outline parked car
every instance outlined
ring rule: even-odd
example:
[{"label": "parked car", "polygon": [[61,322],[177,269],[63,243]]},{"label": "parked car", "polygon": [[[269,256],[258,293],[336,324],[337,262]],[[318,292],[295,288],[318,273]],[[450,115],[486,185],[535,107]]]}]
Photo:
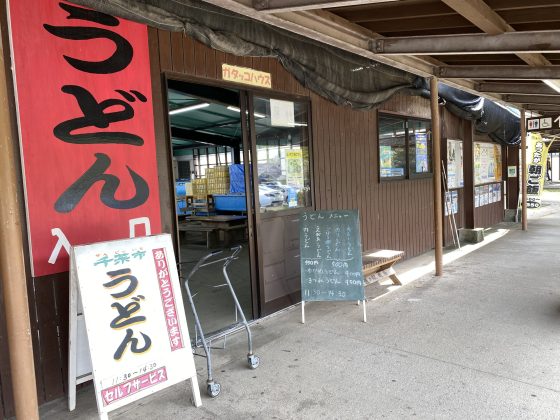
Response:
[{"label": "parked car", "polygon": [[287,202],[288,196],[288,187],[284,185],[277,181],[265,181],[263,182],[259,182],[259,186],[263,186],[273,190],[281,193],[283,198],[283,202]]},{"label": "parked car", "polygon": [[265,207],[282,206],[284,202],[284,193],[266,185],[259,185],[259,199],[260,207]]}]

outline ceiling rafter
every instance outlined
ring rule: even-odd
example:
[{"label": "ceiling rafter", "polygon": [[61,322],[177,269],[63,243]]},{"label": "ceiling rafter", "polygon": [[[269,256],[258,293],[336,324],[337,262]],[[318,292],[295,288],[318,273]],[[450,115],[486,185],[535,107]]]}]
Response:
[{"label": "ceiling rafter", "polygon": [[[428,56],[423,57],[407,56],[380,56],[375,54],[368,49],[370,40],[381,36],[359,25],[350,22],[343,18],[325,10],[313,10],[279,13],[262,13],[252,7],[253,0],[202,0],[208,3],[231,11],[272,25],[306,37],[356,54],[420,76],[427,77],[434,76],[437,69],[445,63]],[[439,80],[451,86],[476,95],[480,95],[496,101],[501,101],[501,95],[481,93],[475,90],[475,82],[468,80],[448,79],[443,78]]]},{"label": "ceiling rafter", "polygon": [[[459,13],[485,32],[489,34],[497,35],[501,33],[512,32],[516,30],[504,20],[501,16],[482,0],[472,0],[468,1],[460,0],[441,0],[447,5]],[[537,53],[517,53],[516,55],[524,61],[530,66],[537,67],[551,66],[552,65],[548,59],[541,54]],[[560,83],[555,79],[559,73],[555,73],[548,77],[542,77],[544,83],[545,79],[547,84],[551,84],[560,90]]]},{"label": "ceiling rafter", "polygon": [[533,32],[510,32],[496,35],[482,34],[442,35],[434,36],[400,37],[383,38],[374,40],[370,48],[376,53],[385,55],[392,54],[432,55],[457,54],[508,54],[522,52],[526,53],[537,52],[560,52],[560,31],[537,31]]},{"label": "ceiling rafter", "polygon": [[341,7],[377,3],[384,3],[398,1],[400,0],[253,0],[253,6],[255,10],[257,10],[268,13],[279,12],[296,11],[316,9],[320,9],[330,7]]},{"label": "ceiling rafter", "polygon": [[[503,16],[517,16],[516,20],[535,21],[535,17],[522,15],[524,9],[538,10],[539,16],[546,16],[546,10],[555,10],[560,6],[547,0],[536,0],[529,5],[526,0],[511,0],[511,8],[507,2],[496,0],[443,0],[439,3],[426,3],[429,10],[422,10],[423,3],[394,0],[345,0],[203,0],[206,2],[261,21],[303,36],[424,77],[435,75],[444,83],[471,93],[502,102],[507,98],[514,104],[527,104],[510,95],[537,95],[544,97],[545,105],[556,100],[554,91],[543,84],[525,83],[523,87],[514,88],[510,86],[488,86],[483,90],[481,80],[540,80],[549,83],[560,74],[560,66],[554,66],[542,53],[560,52],[560,33],[559,28],[543,33],[517,31],[492,7],[499,7]],[[502,61],[505,65],[492,65],[458,66],[445,63],[461,63],[465,56],[472,55],[483,65],[486,57],[498,53],[506,58],[492,61]],[[431,33],[429,38],[410,37],[406,38],[384,37],[380,34],[385,26],[390,33]],[[437,36],[432,33],[452,34],[460,30],[465,32],[454,36]],[[419,25],[416,29],[408,27],[402,22],[415,22]],[[346,17],[352,13],[357,18],[353,24]],[[448,28],[448,18],[454,17],[455,24]],[[396,9],[405,11],[401,17],[394,13]],[[481,29],[487,34],[470,34]],[[336,14],[325,9],[335,7]],[[416,12],[405,10],[408,5]],[[374,52],[376,43],[380,54]],[[438,19],[444,21],[444,29]],[[423,46],[419,46],[414,42],[421,42]],[[364,18],[359,16],[364,10]],[[516,62],[530,65],[517,65]],[[441,45],[442,40],[448,44]]]},{"label": "ceiling rafter", "polygon": [[378,8],[374,10],[363,6],[350,8],[336,9],[335,12],[341,17],[351,22],[362,24],[366,22],[374,22],[392,20],[397,21],[406,17],[432,17],[437,16],[441,18],[445,18],[456,13],[447,6],[440,2],[424,4],[401,4],[400,2],[386,4],[387,7]]},{"label": "ceiling rafter", "polygon": [[541,66],[509,65],[502,65],[498,66],[492,65],[483,65],[475,66],[460,65],[456,66],[445,66],[439,67],[437,72],[440,77],[448,78],[471,79],[490,79],[501,80],[505,79],[518,80],[532,80],[555,79],[560,73],[560,66]]},{"label": "ceiling rafter", "polygon": [[515,83],[484,82],[476,84],[476,89],[481,92],[505,94],[531,94],[555,96],[560,95],[555,90],[542,83]]},{"label": "ceiling rafter", "polygon": [[541,105],[560,105],[560,96],[553,96],[531,95],[524,95],[512,94],[510,95],[505,95],[504,100],[514,103],[530,104]]},{"label": "ceiling rafter", "polygon": [[[515,29],[504,20],[498,13],[493,10],[482,0],[472,0],[468,1],[460,0],[440,0],[460,14],[486,33],[492,35],[496,35],[508,32],[515,32]],[[528,64],[532,66],[544,66],[552,64],[541,54],[535,53],[517,53],[516,55]]]},{"label": "ceiling rafter", "polygon": [[560,112],[560,105],[541,105],[543,104],[538,105],[528,104],[524,104],[524,108],[527,110],[531,111],[546,112]]}]

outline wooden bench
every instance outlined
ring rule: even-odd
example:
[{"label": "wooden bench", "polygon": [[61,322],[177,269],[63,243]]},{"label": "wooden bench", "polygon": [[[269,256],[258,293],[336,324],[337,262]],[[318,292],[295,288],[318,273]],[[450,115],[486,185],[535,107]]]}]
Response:
[{"label": "wooden bench", "polygon": [[372,249],[362,252],[362,262],[365,285],[368,285],[372,283],[383,279],[389,277],[395,285],[402,285],[393,267],[393,265],[401,259],[406,254],[402,251],[381,249]]},{"label": "wooden bench", "polygon": [[207,249],[214,248],[218,241],[218,234],[217,236],[218,229],[214,228],[215,227],[204,226],[194,223],[179,223],[179,232],[185,237],[187,232],[193,232],[206,233],[206,245]]}]

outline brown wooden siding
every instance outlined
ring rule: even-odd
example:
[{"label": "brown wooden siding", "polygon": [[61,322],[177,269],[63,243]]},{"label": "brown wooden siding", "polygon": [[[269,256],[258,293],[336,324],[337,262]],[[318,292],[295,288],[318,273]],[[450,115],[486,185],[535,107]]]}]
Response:
[{"label": "brown wooden siding", "polygon": [[[520,192],[519,185],[519,156],[520,146],[516,146],[514,147],[508,147],[506,150],[507,155],[507,159],[504,159],[504,169],[503,173],[507,180],[507,209],[516,209],[519,203],[518,198]],[[518,168],[516,177],[507,177],[507,166],[515,166]]]},{"label": "brown wooden siding", "polygon": [[[160,72],[168,72],[169,77],[184,75],[198,77],[203,84],[205,78],[214,81],[220,79],[222,62],[272,73],[272,91],[309,97],[312,103],[313,159],[315,198],[317,209],[358,209],[360,213],[362,235],[364,248],[380,247],[404,250],[408,258],[433,248],[433,190],[431,178],[383,183],[378,182],[377,129],[377,111],[357,111],[337,106],[313,93],[298,83],[281,65],[278,60],[269,58],[238,57],[214,50],[188,37],[150,28],[151,48],[157,47],[153,62],[159,62]],[[396,95],[382,106],[381,110],[430,119],[429,102],[423,98],[404,95]],[[156,116],[156,126],[165,121],[165,115]],[[169,171],[161,165],[170,165],[158,159],[161,171]],[[164,93],[154,93],[154,97],[165,97]],[[172,217],[170,212],[161,217]]]},{"label": "brown wooden siding", "polygon": [[[359,209],[363,248],[384,248],[404,250],[408,258],[433,248],[433,190],[431,178],[397,181],[380,183],[378,179],[377,117],[376,111],[357,111],[339,107],[313,94],[312,96],[315,187],[316,204],[318,209]],[[392,105],[396,102],[408,100],[412,98],[403,96],[393,99],[386,110],[393,111]],[[419,106],[420,111],[410,115],[426,117]]]}]

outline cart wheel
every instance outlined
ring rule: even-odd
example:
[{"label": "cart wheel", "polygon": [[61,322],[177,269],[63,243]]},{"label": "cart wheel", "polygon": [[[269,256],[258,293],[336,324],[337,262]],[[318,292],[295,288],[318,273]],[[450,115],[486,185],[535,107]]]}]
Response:
[{"label": "cart wheel", "polygon": [[220,393],[221,389],[221,385],[218,383],[214,382],[207,384],[207,392],[209,396],[213,398],[217,397]]},{"label": "cart wheel", "polygon": [[251,369],[255,369],[259,366],[260,360],[260,359],[258,356],[254,355],[248,355],[247,359],[249,366]]}]

